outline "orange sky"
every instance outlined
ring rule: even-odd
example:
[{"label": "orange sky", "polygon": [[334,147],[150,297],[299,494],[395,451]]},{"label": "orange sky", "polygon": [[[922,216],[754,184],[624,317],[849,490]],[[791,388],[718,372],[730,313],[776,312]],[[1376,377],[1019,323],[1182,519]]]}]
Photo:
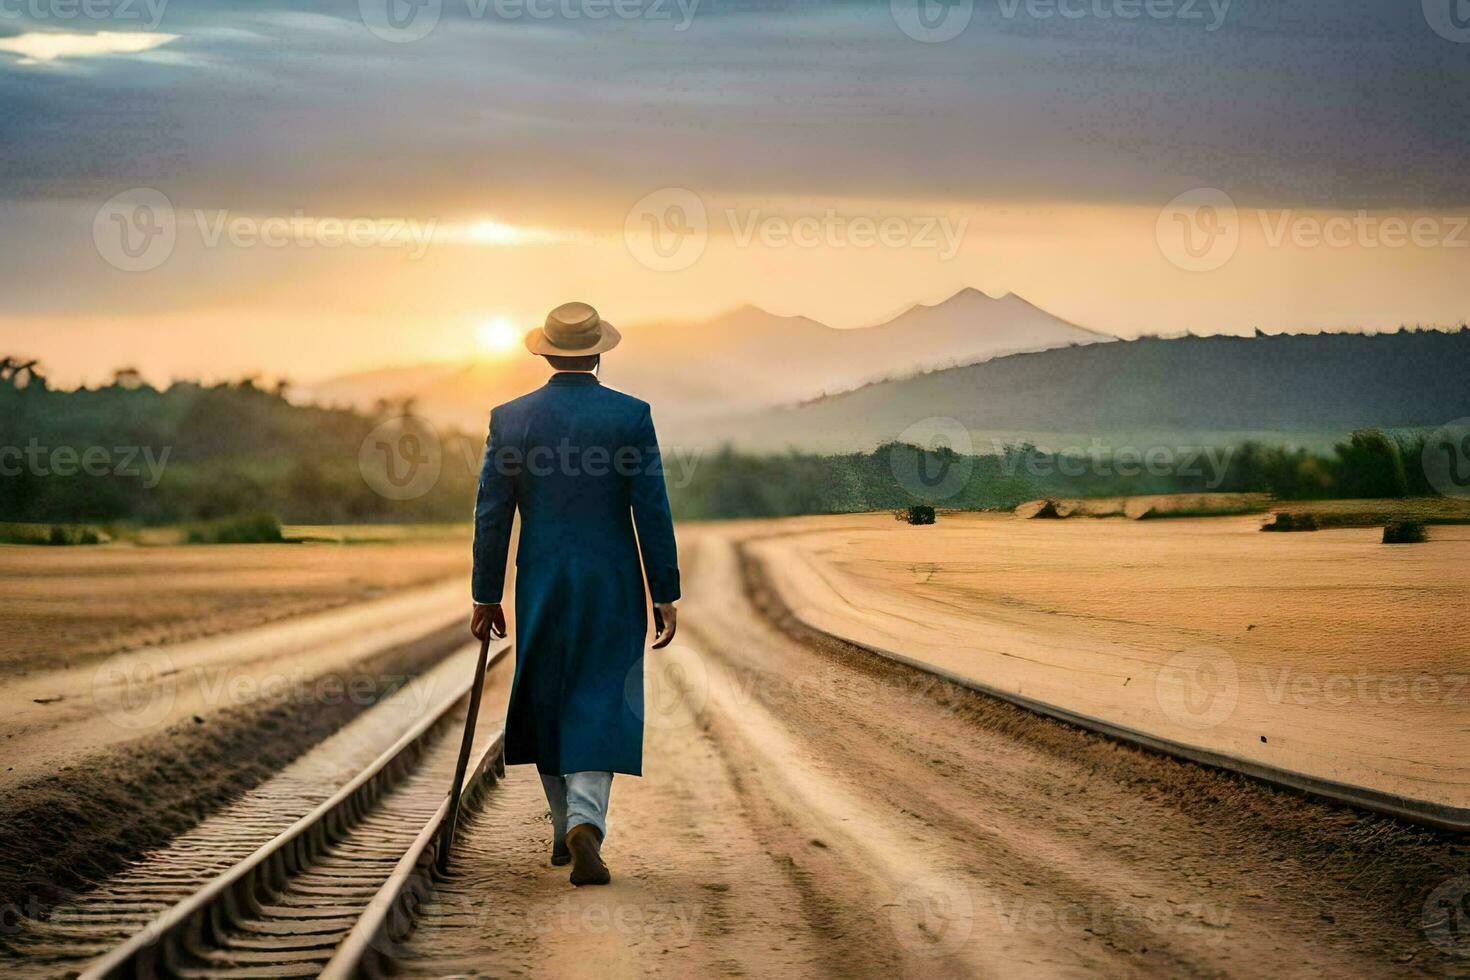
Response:
[{"label": "orange sky", "polygon": [[[522,242],[513,230],[466,236],[484,217],[437,224],[438,240],[416,251],[375,242],[331,249],[311,248],[304,237],[274,248],[241,236],[236,243],[203,241],[195,215],[180,210],[174,251],[159,268],[139,274],[106,269],[116,291],[116,314],[0,316],[0,347],[43,358],[57,383],[101,380],[120,364],[136,364],[157,381],[176,376],[226,377],[252,371],[307,380],[390,364],[490,354],[558,302],[577,297],[597,304],[608,318],[635,328],[639,320],[706,317],[748,301],[782,314],[801,313],[842,328],[882,321],[914,302],[935,302],[970,284],[997,295],[1010,291],[1081,325],[1117,334],[1359,328],[1390,329],[1404,322],[1457,324],[1465,310],[1460,282],[1470,281],[1470,249],[1454,245],[1462,220],[1449,212],[1420,227],[1420,241],[1398,244],[1388,219],[1401,216],[1411,229],[1415,215],[1376,211],[1345,239],[1314,244],[1313,229],[1345,229],[1352,212],[1237,211],[1238,243],[1218,267],[1195,272],[1171,262],[1158,208],[1065,205],[972,205],[845,201],[838,206],[845,219],[902,215],[893,239],[873,243],[805,201],[732,202],[710,202],[702,252],[674,257],[680,268],[647,268],[647,242],[623,229],[542,226]],[[166,301],[153,289],[167,285]]]}]

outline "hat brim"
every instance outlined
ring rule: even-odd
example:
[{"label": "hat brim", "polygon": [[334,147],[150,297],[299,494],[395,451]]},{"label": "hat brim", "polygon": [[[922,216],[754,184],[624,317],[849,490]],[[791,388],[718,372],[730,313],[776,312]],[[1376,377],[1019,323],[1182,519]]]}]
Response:
[{"label": "hat brim", "polygon": [[562,356],[586,356],[603,353],[616,347],[621,339],[621,335],[611,323],[604,320],[600,322],[601,333],[597,343],[587,347],[574,349],[563,348],[552,344],[542,328],[534,328],[525,335],[525,346],[532,354]]}]

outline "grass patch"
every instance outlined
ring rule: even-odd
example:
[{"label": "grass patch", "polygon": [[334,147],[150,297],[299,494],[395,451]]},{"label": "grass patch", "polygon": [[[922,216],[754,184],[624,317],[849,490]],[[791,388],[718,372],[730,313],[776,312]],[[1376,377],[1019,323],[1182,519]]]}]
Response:
[{"label": "grass patch", "polygon": [[254,514],[230,517],[186,526],[184,541],[189,544],[222,544],[281,543],[287,540],[283,534],[280,520],[272,514]]}]

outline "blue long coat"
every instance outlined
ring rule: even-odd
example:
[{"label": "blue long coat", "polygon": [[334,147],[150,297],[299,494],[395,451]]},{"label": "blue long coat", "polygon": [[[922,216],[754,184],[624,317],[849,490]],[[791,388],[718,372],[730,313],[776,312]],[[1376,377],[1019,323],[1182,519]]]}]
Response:
[{"label": "blue long coat", "polygon": [[544,774],[602,770],[641,775],[643,728],[642,658],[648,629],[644,574],[654,603],[673,602],[680,596],[676,547],[659,449],[648,403],[601,385],[591,374],[558,373],[542,388],[493,409],[476,505],[472,592],[476,603],[501,602],[513,516],[521,514],[515,590],[516,667],[506,724],[506,764],[535,763]]}]

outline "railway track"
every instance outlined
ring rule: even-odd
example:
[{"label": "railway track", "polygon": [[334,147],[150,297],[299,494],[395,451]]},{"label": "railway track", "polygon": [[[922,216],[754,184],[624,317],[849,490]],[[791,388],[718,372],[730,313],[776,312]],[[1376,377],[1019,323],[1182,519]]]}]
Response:
[{"label": "railway track", "polygon": [[[124,942],[85,966],[80,978],[154,978],[369,976],[387,973],[395,944],[411,931],[414,908],[433,890],[450,807],[447,793],[461,742],[453,734],[475,699],[468,680],[330,797],[285,830],[163,912]],[[462,783],[464,805],[472,808],[503,772],[501,733],[484,733],[477,741]],[[498,663],[511,649],[506,642],[492,652],[490,664]]]}]

